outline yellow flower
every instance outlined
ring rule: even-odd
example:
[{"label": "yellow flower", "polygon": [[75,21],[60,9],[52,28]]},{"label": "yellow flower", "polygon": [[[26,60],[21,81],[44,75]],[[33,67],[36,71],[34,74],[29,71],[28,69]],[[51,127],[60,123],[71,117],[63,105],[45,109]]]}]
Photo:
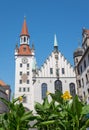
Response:
[{"label": "yellow flower", "polygon": [[23,97],[21,95],[19,98],[20,103],[22,100],[23,102]]},{"label": "yellow flower", "polygon": [[61,96],[64,100],[71,99],[72,97],[68,91],[64,91],[66,92]]},{"label": "yellow flower", "polygon": [[48,90],[46,93],[47,97],[50,93]]}]

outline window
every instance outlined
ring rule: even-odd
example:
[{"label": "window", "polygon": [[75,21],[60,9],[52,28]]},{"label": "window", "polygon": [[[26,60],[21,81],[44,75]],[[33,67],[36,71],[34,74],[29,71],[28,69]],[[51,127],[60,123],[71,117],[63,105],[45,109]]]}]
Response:
[{"label": "window", "polygon": [[22,84],[22,80],[20,80],[19,83]]},{"label": "window", "polygon": [[76,95],[75,84],[74,83],[70,83],[69,86],[70,90],[70,94],[74,97]]},{"label": "window", "polygon": [[26,42],[26,37],[24,37],[24,42]]},{"label": "window", "polygon": [[63,67],[62,70],[62,74],[66,73],[65,72]]},{"label": "window", "polygon": [[27,80],[27,84],[29,84],[29,80]]},{"label": "window", "polygon": [[31,91],[30,90],[30,88],[27,88],[27,92]]},{"label": "window", "polygon": [[22,63],[20,63],[20,67],[22,67]]},{"label": "window", "polygon": [[27,64],[27,67],[29,67],[29,64]]},{"label": "window", "polygon": [[53,74],[53,68],[50,68],[50,74]]},{"label": "window", "polygon": [[21,92],[21,86],[19,89],[19,92]]},{"label": "window", "polygon": [[23,88],[23,92],[27,91],[26,90],[26,88]]},{"label": "window", "polygon": [[88,78],[87,73],[85,77],[86,77],[86,85],[88,82]]},{"label": "window", "polygon": [[56,80],[54,84],[55,86],[55,93],[57,91],[61,91],[62,93],[62,82],[60,80]]},{"label": "window", "polygon": [[28,70],[27,75],[29,75],[29,71]]},{"label": "window", "polygon": [[84,89],[84,81],[82,77],[82,86]]},{"label": "window", "polygon": [[86,61],[84,59],[84,70],[86,67]]},{"label": "window", "polygon": [[43,100],[46,96],[47,88],[47,84],[45,83],[43,83],[41,87],[42,91],[42,98]]},{"label": "window", "polygon": [[22,71],[20,71],[20,75],[22,75]]}]

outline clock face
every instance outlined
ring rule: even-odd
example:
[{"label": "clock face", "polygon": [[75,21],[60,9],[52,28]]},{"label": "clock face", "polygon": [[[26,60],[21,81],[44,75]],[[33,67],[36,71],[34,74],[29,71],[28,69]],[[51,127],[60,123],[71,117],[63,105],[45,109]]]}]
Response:
[{"label": "clock face", "polygon": [[22,63],[26,64],[28,61],[29,60],[25,57],[22,58]]}]

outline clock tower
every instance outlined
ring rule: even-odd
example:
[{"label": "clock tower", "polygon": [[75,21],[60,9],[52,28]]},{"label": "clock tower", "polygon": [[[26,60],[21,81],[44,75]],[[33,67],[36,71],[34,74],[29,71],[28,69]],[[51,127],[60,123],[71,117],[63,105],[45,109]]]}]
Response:
[{"label": "clock tower", "polygon": [[30,48],[29,42],[30,36],[28,32],[28,29],[26,23],[26,19],[24,19],[24,24],[23,22],[22,30],[20,36],[20,46],[16,45],[15,52],[15,97],[19,97],[20,96],[25,95],[23,99],[23,103],[24,107],[28,108],[26,109],[30,109],[32,110],[34,106],[34,94],[33,87],[32,74],[33,76],[32,72],[33,73],[32,69],[34,57],[34,54],[33,49]]}]

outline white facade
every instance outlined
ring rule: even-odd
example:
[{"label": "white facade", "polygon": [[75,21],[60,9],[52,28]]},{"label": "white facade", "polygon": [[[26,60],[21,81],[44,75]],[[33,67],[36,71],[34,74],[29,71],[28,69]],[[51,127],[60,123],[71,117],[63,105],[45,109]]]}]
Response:
[{"label": "white facade", "polygon": [[[55,34],[54,41],[54,49],[51,54],[46,60],[41,68],[39,69],[36,68],[36,64],[35,57],[34,48],[30,49],[29,42],[28,43],[29,37],[29,35],[27,30],[26,29],[26,22],[23,26],[21,35],[20,36],[20,47],[16,47],[15,52],[15,97],[21,96],[21,95],[25,94],[26,97],[23,103],[25,107],[29,109],[34,110],[34,103],[37,102],[42,102],[46,95],[47,90],[48,91],[52,93],[55,93],[55,91],[59,90],[63,92],[64,93],[67,89],[73,96],[77,93],[76,86],[76,79],[75,72],[73,67],[61,53],[58,49],[58,45],[56,36]],[[21,39],[21,37],[23,39],[23,43]],[[27,38],[27,42],[26,44],[26,40]],[[26,39],[23,38],[26,37]],[[24,42],[25,39],[25,44]]]},{"label": "white facade", "polygon": [[79,99],[86,101],[89,105],[89,30],[83,29],[82,35],[83,37],[81,50],[80,48],[78,49],[76,49],[78,50],[74,52],[74,59],[76,62],[76,58],[78,62],[77,63],[75,62],[76,73],[76,77],[78,89],[77,89],[79,97],[81,98]]},{"label": "white facade", "polygon": [[[34,85],[34,97],[35,101],[40,102],[42,102],[42,85],[43,83],[47,84],[47,91],[53,93],[55,93],[55,81],[59,80],[60,82],[61,80],[62,86],[62,92],[64,93],[65,91],[69,91],[70,93],[70,84],[73,83],[75,84],[75,88],[76,86],[76,82],[75,73],[73,68],[64,56],[59,52],[58,53],[58,68],[57,68],[59,71],[59,77],[57,77],[56,72],[56,65],[55,52],[52,52],[50,56],[46,59],[46,61],[43,65],[38,72],[38,74],[36,78],[36,81]],[[50,70],[53,69],[53,73],[50,73]],[[62,72],[63,71],[65,72]],[[76,91],[77,93],[77,90]]]}]

